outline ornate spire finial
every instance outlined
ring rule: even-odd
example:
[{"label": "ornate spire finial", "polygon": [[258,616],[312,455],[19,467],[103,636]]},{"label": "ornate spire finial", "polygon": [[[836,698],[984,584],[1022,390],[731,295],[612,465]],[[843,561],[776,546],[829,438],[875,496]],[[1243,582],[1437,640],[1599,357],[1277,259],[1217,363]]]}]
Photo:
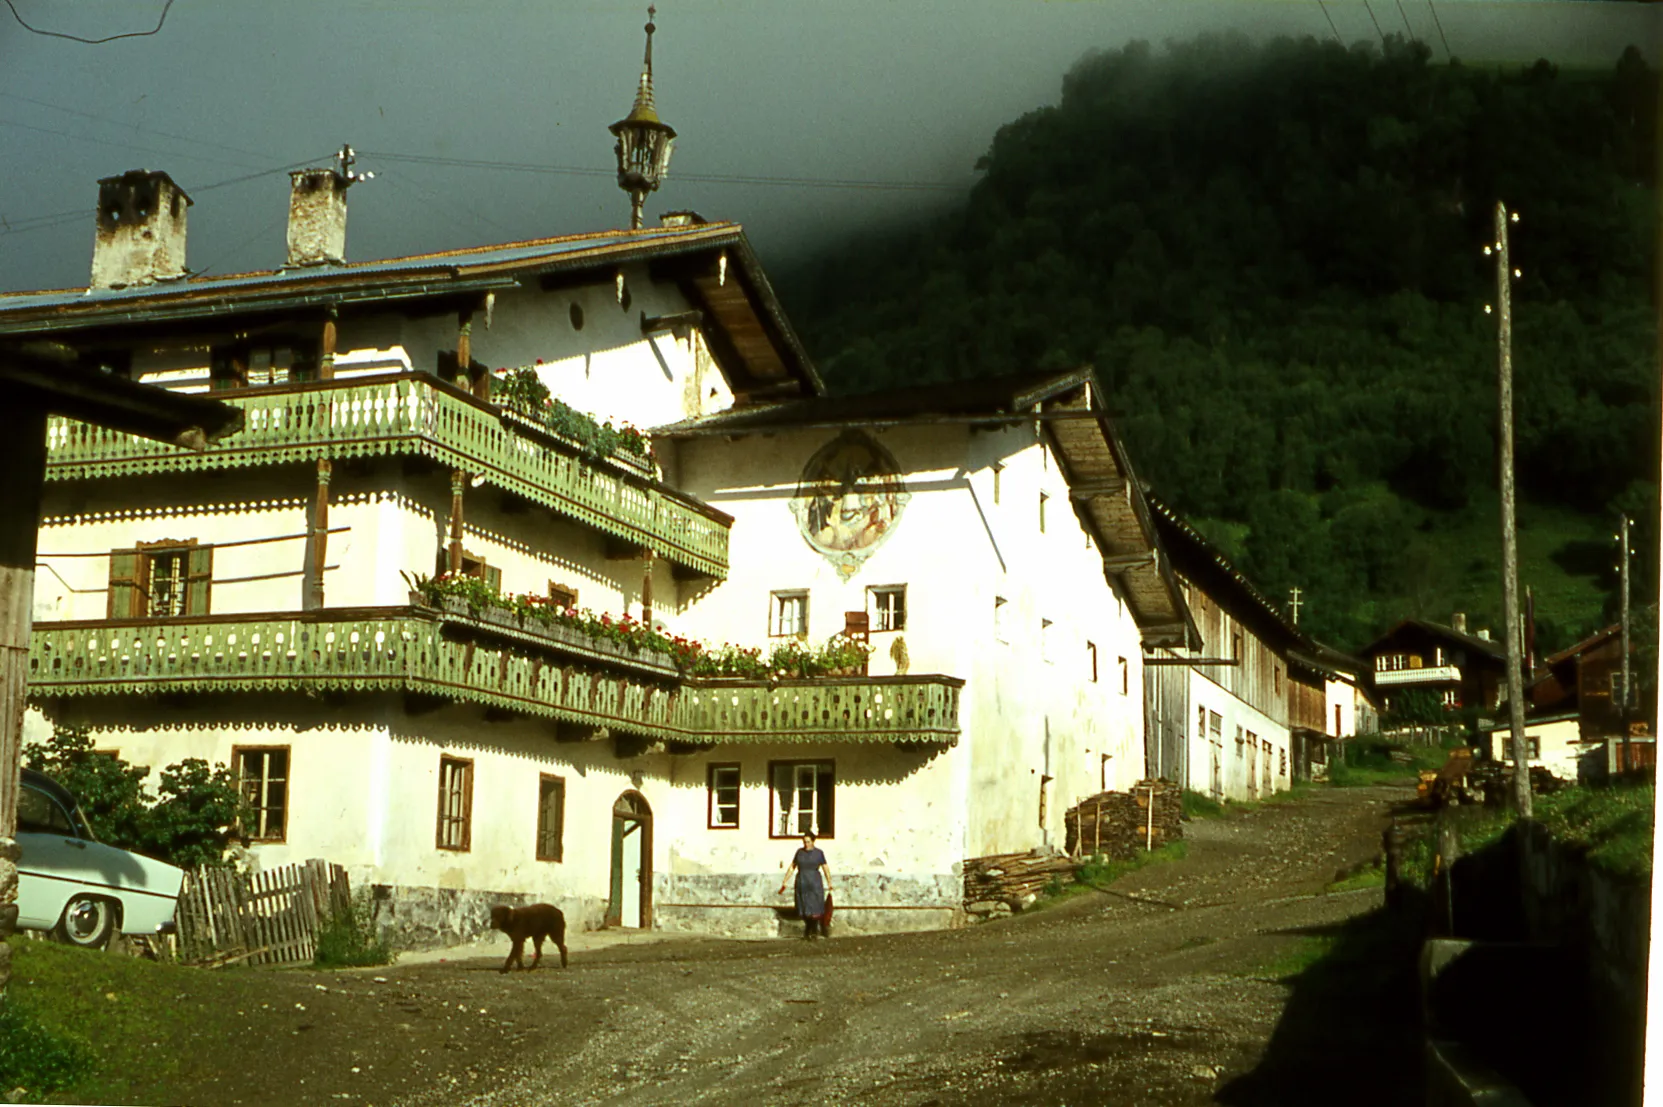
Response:
[{"label": "ornate spire finial", "polygon": [[659,118],[655,108],[652,67],[652,40],[655,30],[656,5],[648,7],[648,21],[645,25],[646,39],[643,67],[633,107],[628,116],[609,128],[618,140],[615,151],[618,156],[619,186],[630,194],[632,202],[631,227],[636,230],[641,227],[642,207],[647,193],[656,190],[667,170],[675,132]]}]

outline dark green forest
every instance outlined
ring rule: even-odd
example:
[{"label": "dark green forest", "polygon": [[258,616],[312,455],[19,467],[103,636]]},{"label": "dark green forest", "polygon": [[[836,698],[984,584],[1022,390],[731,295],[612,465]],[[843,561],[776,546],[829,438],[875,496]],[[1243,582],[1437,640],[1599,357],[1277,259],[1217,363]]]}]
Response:
[{"label": "dark green forest", "polygon": [[1655,592],[1658,401],[1656,75],[1632,47],[1603,72],[1435,63],[1420,43],[1344,48],[1331,42],[1206,37],[1157,50],[1141,43],[1085,57],[1063,79],[1061,102],[1002,126],[978,167],[983,175],[962,207],[928,224],[852,241],[781,274],[781,294],[832,388],[839,392],[1094,364],[1143,482],[1212,537],[1273,598],[1303,588],[1302,629],[1352,649],[1405,615],[1446,621],[1452,609],[1499,626],[1496,391],[1495,263],[1484,255],[1498,199],[1522,215],[1512,232],[1515,389],[1523,582],[1536,588],[1540,644],[1562,647],[1615,611],[1614,520],[1625,509],[1638,521],[1637,601]]}]

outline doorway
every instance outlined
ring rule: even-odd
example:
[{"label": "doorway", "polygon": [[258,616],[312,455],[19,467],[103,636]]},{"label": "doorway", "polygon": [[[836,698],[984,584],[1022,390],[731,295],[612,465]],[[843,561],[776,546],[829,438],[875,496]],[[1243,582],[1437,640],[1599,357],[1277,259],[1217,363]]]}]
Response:
[{"label": "doorway", "polygon": [[626,791],[615,802],[612,815],[610,896],[604,922],[608,926],[649,929],[652,921],[651,886],[651,809],[639,792]]}]

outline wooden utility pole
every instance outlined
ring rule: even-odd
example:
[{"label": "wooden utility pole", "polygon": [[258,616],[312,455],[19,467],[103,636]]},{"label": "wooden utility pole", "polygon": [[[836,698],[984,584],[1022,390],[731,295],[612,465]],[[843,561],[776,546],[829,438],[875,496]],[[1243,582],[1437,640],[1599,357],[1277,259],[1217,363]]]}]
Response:
[{"label": "wooden utility pole", "polygon": [[1495,244],[1484,251],[1497,255],[1500,483],[1503,566],[1504,623],[1506,627],[1507,699],[1510,728],[1510,753],[1514,764],[1513,801],[1516,816],[1528,819],[1532,814],[1532,800],[1524,717],[1521,632],[1518,587],[1511,348],[1510,284],[1518,274],[1510,265],[1508,222],[1518,222],[1517,214],[1509,216],[1504,203],[1498,201],[1495,211]]},{"label": "wooden utility pole", "polygon": [[1633,700],[1630,690],[1632,678],[1630,652],[1630,543],[1629,520],[1625,512],[1620,517],[1619,539],[1620,543],[1620,600],[1621,654],[1621,702],[1616,704],[1623,729],[1622,739],[1623,769],[1625,773],[1632,769],[1632,747],[1629,729],[1629,710]]}]

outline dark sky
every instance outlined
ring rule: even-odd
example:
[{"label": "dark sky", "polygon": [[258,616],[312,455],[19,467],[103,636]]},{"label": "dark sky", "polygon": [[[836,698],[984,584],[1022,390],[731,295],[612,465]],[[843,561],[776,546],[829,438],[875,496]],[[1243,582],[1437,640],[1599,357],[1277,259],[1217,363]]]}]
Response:
[{"label": "dark sky", "polygon": [[[288,179],[281,171],[230,184],[222,183],[303,160],[318,163],[347,140],[378,178],[352,189],[347,254],[362,259],[611,227],[627,221],[628,203],[609,175],[612,140],[605,127],[628,112],[641,60],[645,6],[606,0],[175,0],[160,33],[90,46],[26,32],[0,3],[0,290],[83,286],[87,282],[97,178],[133,168],[166,169],[191,195],[189,266],[220,273],[281,265]],[[659,110],[680,134],[667,185],[649,201],[648,216],[679,207],[745,223],[766,264],[777,267],[817,242],[949,204],[975,180],[972,166],[1000,124],[1056,99],[1067,66],[1088,50],[1234,28],[1252,35],[1334,35],[1316,0],[959,0],[938,4],[874,0],[661,0],[654,54]],[[1631,41],[1657,63],[1663,5],[1477,0],[1370,0],[1326,0],[1328,14],[1347,43],[1408,30],[1444,57],[1434,9],[1453,53],[1468,62],[1551,59],[1563,65],[1610,65]],[[31,26],[90,37],[154,28],[164,0],[11,0]],[[391,155],[535,165],[532,171],[394,160]],[[777,178],[867,183],[809,187]],[[700,180],[696,177],[775,177],[774,181]]]}]

